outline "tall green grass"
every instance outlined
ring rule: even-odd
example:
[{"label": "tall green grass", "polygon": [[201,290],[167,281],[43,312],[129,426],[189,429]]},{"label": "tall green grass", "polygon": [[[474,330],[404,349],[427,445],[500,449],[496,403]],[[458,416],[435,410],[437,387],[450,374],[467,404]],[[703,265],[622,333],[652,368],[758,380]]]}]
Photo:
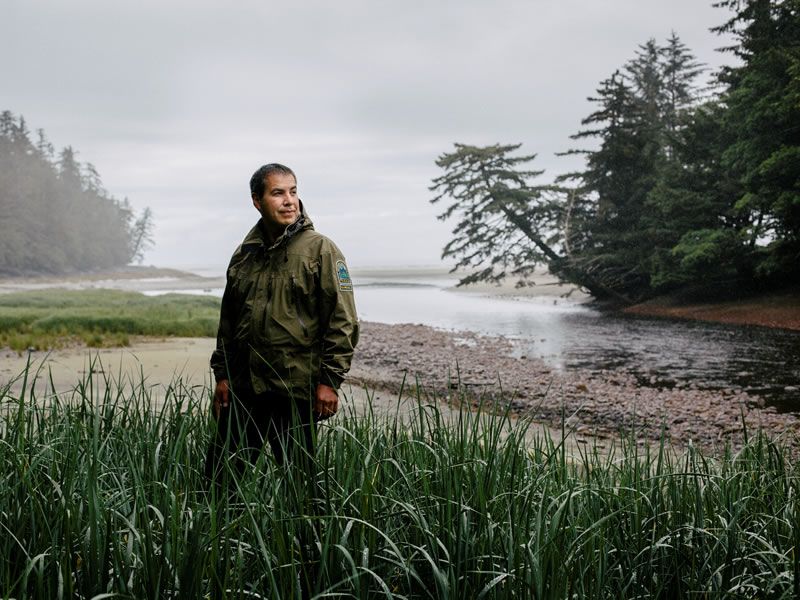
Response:
[{"label": "tall green grass", "polygon": [[28,348],[51,349],[76,341],[95,347],[121,345],[128,345],[131,335],[169,336],[215,336],[219,316],[219,298],[179,294],[168,294],[150,297],[140,293],[101,289],[93,290],[50,290],[0,294],[0,347],[7,346],[20,352]]},{"label": "tall green grass", "polygon": [[683,455],[665,447],[643,448],[626,441],[603,453],[591,446],[575,457],[548,438],[526,436],[526,424],[495,413],[477,419],[466,411],[449,421],[414,388],[404,400],[416,407],[405,420],[346,410],[320,429],[314,481],[278,466],[266,454],[240,477],[231,469],[230,494],[208,489],[203,477],[203,459],[210,434],[207,386],[189,387],[179,380],[160,390],[139,382],[94,374],[79,381],[73,393],[59,397],[32,390],[25,380],[18,395],[3,391],[0,438],[0,596],[6,598],[299,598],[300,581],[310,581],[311,594],[318,598],[696,598],[793,598],[800,592],[798,542],[800,472],[779,444],[758,433],[738,452],[726,452],[713,459],[690,447]]}]

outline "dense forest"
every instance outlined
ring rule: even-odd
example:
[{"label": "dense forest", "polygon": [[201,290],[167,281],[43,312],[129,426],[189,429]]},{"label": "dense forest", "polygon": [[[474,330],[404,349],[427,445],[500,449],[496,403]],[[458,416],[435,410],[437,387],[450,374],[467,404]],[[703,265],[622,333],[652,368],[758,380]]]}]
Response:
[{"label": "dense forest", "polygon": [[457,268],[471,271],[461,282],[496,281],[512,276],[525,286],[537,266],[545,265],[562,279],[585,287],[597,298],[629,303],[667,293],[721,298],[745,291],[763,291],[800,283],[800,4],[799,0],[722,0],[714,5],[724,10],[728,19],[712,31],[729,35],[735,43],[721,51],[730,53],[735,64],[714,73],[710,84],[699,81],[705,70],[675,33],[662,43],[651,39],[639,47],[632,59],[603,80],[591,100],[595,107],[571,139],[582,146],[564,153],[584,156],[583,170],[559,175],[551,185],[539,185],[532,181],[543,174],[532,167],[535,155],[519,155],[519,143],[481,147],[459,144],[436,161],[445,173],[433,180],[434,201],[448,203],[440,218],[456,218],[453,236],[442,255],[457,259]]},{"label": "dense forest", "polygon": [[68,146],[57,155],[42,129],[38,130],[34,142],[23,117],[4,111],[0,116],[0,273],[10,275],[41,273],[57,274],[90,271],[122,266],[141,259],[144,251],[151,242],[152,214],[147,208],[137,218],[127,200],[118,201],[104,189],[99,175],[93,164],[77,162],[75,150]]}]

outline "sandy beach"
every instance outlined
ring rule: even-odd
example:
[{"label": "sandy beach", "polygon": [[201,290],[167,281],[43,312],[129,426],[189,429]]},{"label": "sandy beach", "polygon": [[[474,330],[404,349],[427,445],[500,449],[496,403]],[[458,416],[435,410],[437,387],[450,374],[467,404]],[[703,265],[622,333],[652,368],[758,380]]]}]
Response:
[{"label": "sandy beach", "polygon": [[[741,325],[751,325],[800,331],[800,289],[789,289],[784,291],[732,301],[695,303],[681,303],[670,297],[660,297],[622,309],[624,313],[643,316],[694,320]],[[87,289],[114,289],[126,291],[152,292],[179,291],[194,293],[205,293],[225,287],[225,277],[222,268],[218,276],[208,277],[176,269],[154,267],[130,266],[120,270],[65,276],[0,277],[0,294],[19,291],[55,288],[76,290]],[[592,298],[577,287],[563,283],[550,273],[541,270],[529,285],[519,287],[514,279],[498,284],[479,283],[450,288],[454,292],[503,298],[524,297],[547,298],[557,303],[568,299],[572,302],[591,302]],[[375,278],[426,280],[456,279],[464,273],[451,274],[445,267],[421,267],[414,269],[356,269],[353,274],[356,284]]]}]

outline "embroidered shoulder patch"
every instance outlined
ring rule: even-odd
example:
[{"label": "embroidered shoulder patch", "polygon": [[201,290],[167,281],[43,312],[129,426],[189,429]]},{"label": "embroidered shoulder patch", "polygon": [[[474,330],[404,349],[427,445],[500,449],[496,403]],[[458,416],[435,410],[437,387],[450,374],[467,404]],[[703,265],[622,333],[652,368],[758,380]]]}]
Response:
[{"label": "embroidered shoulder patch", "polygon": [[353,291],[352,282],[347,268],[343,260],[338,260],[336,263],[336,267],[337,277],[339,285],[339,289],[342,291]]}]

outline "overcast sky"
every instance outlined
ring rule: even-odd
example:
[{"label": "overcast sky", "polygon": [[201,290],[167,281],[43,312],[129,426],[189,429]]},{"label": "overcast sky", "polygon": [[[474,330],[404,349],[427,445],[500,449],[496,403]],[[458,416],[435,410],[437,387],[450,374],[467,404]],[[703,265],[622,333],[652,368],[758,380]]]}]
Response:
[{"label": "overcast sky", "polygon": [[155,247],[146,255],[146,265],[223,268],[233,250],[258,216],[249,199],[248,177],[263,162],[283,162],[297,171],[300,195],[317,228],[339,244],[353,267],[437,264],[451,225],[435,220],[438,207],[429,204],[431,179],[439,173],[433,161],[456,142],[472,144],[517,143],[538,156],[534,166],[548,170],[543,181],[576,165],[553,154],[571,147],[569,138],[592,108],[586,99],[601,81],[633,56],[638,45],[653,37],[661,42],[674,30],[702,62],[714,68],[731,60],[714,50],[726,41],[707,31],[728,16],[705,0],[472,0],[442,1],[388,0],[188,2],[139,0],[135,2],[4,0],[0,32],[0,107],[25,116],[31,129],[44,128],[55,146],[73,145],[80,160],[94,163],[112,195],[128,198],[137,210],[149,205],[155,214]]}]

